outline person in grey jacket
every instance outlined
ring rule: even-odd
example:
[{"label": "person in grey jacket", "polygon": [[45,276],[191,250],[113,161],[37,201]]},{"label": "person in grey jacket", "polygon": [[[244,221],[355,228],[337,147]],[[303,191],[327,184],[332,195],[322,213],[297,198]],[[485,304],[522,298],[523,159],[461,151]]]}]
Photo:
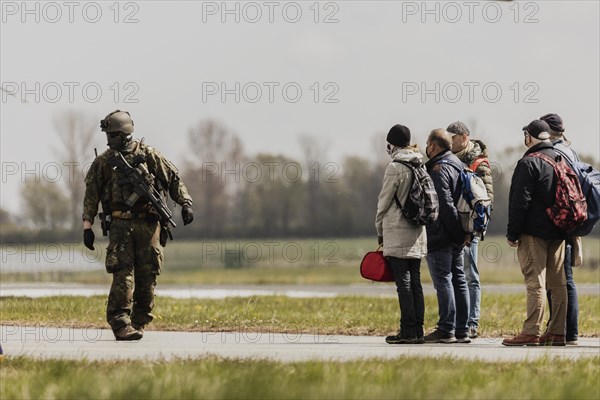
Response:
[{"label": "person in grey jacket", "polygon": [[422,168],[422,156],[417,147],[410,145],[410,131],[407,127],[400,125],[395,125],[390,130],[387,136],[387,148],[392,160],[386,168],[381,191],[379,195],[376,218],[376,227],[379,245],[383,245],[383,251],[388,260],[394,276],[400,305],[400,330],[398,334],[386,337],[386,343],[391,344],[419,344],[424,343],[424,300],[420,274],[421,259],[426,255],[427,245],[427,239],[424,227],[412,224],[404,216],[396,204],[395,195],[400,204],[405,204],[414,178],[411,168],[398,161],[408,162],[418,168]]}]

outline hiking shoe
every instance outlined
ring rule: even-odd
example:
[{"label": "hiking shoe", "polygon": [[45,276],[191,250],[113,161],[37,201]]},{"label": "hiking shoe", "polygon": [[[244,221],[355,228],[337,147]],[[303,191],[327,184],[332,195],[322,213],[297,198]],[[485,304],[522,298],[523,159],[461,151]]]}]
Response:
[{"label": "hiking shoe", "polygon": [[462,343],[466,344],[471,343],[471,340],[469,336],[467,335],[463,336],[456,336],[456,342],[458,343]]},{"label": "hiking shoe", "polygon": [[140,340],[144,335],[129,325],[127,325],[113,332],[117,341],[127,341]]},{"label": "hiking shoe", "polygon": [[566,340],[566,345],[570,345],[574,346],[578,345],[578,343],[577,339],[572,339],[574,340]]},{"label": "hiking shoe", "polygon": [[538,346],[540,343],[540,337],[532,335],[528,335],[520,333],[512,338],[508,338],[503,340],[502,344],[506,346]]},{"label": "hiking shoe", "polygon": [[563,335],[554,335],[549,333],[545,333],[539,338],[540,345],[545,346],[564,346],[566,345],[565,336]]},{"label": "hiking shoe", "polygon": [[400,335],[393,335],[391,336],[387,336],[385,339],[386,343],[391,344],[420,344],[424,343],[423,338],[415,337],[404,337]]},{"label": "hiking shoe", "polygon": [[456,343],[457,341],[456,336],[455,338],[454,334],[448,333],[443,332],[437,329],[436,330],[429,334],[424,337],[425,342],[428,343]]},{"label": "hiking shoe", "polygon": [[469,325],[468,334],[469,338],[474,339],[478,337],[477,326],[473,325],[471,325],[470,327]]}]

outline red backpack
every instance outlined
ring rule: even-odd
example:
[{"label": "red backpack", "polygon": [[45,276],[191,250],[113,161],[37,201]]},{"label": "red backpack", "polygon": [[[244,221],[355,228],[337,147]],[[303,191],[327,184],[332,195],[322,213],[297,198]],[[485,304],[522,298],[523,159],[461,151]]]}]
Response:
[{"label": "red backpack", "polygon": [[583,194],[579,180],[577,176],[561,157],[558,162],[543,153],[536,152],[529,155],[544,160],[552,166],[556,177],[556,185],[555,200],[554,204],[547,208],[546,212],[554,224],[560,229],[565,231],[569,231],[581,225],[587,218],[587,205],[585,196]]}]

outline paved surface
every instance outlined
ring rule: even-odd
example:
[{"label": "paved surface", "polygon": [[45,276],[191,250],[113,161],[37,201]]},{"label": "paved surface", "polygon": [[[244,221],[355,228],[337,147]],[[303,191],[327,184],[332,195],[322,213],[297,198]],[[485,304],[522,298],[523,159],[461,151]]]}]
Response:
[{"label": "paved surface", "polygon": [[[357,296],[396,297],[395,287],[391,284],[371,283],[344,286],[328,285],[192,285],[186,286],[164,285],[158,284],[156,291],[157,296],[180,298],[220,298],[240,296],[242,297],[272,295],[283,295],[291,297],[333,297],[343,295]],[[108,295],[109,285],[96,285],[57,283],[0,283],[0,296],[16,296],[39,297],[65,295],[79,296]],[[525,286],[520,284],[505,284],[501,285],[483,285],[482,289],[484,293],[519,293],[525,295]],[[600,296],[600,284],[577,284],[578,295],[595,295]],[[423,287],[425,294],[435,294],[431,283],[424,283]]]},{"label": "paved surface", "polygon": [[382,337],[354,336],[329,336],[310,334],[284,334],[244,332],[168,332],[148,331],[140,342],[116,342],[110,330],[38,327],[0,326],[0,335],[2,347],[7,357],[23,355],[32,357],[101,360],[128,359],[155,359],[192,358],[214,355],[231,358],[273,359],[286,362],[309,360],[347,360],[370,358],[381,358],[388,359],[403,356],[436,357],[446,356],[465,359],[478,359],[488,361],[516,361],[533,360],[544,357],[561,357],[571,359],[600,356],[600,338],[581,338],[579,346],[553,347],[506,347],[501,345],[501,339],[477,339],[471,344],[386,345]]}]

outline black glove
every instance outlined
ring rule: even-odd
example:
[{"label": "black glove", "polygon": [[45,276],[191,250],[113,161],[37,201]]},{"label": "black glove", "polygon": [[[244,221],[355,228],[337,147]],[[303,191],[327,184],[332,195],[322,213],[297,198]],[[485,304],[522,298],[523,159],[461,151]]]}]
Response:
[{"label": "black glove", "polygon": [[383,236],[378,236],[378,245],[381,245],[379,246],[383,245]]},{"label": "black glove", "polygon": [[193,212],[190,205],[186,205],[184,206],[183,206],[181,214],[185,226],[189,224],[193,221]]},{"label": "black glove", "polygon": [[89,229],[84,229],[83,234],[83,240],[84,244],[87,248],[91,250],[95,250],[93,245],[95,239],[95,235],[92,229],[88,228]]}]

